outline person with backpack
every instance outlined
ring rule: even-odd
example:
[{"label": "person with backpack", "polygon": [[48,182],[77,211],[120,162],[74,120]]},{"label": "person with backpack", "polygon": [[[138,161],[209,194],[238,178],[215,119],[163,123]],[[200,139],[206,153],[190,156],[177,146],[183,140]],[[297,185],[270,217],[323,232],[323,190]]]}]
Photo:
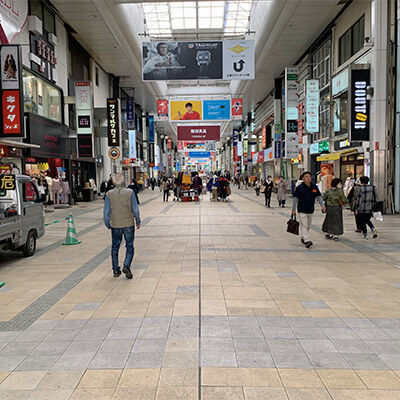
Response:
[{"label": "person with backpack", "polygon": [[369,184],[370,180],[367,176],[362,176],[360,179],[361,186],[358,194],[356,206],[356,215],[360,216],[361,229],[363,234],[364,239],[368,240],[367,227],[368,226],[373,234],[373,238],[377,238],[378,235],[375,227],[371,221],[372,213],[377,203],[377,188],[373,185]]}]

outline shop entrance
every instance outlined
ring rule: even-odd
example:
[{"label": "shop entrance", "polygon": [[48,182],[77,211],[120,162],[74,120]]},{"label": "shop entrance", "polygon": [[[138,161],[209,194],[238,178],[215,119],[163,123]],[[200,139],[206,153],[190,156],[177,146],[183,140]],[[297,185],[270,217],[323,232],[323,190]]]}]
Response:
[{"label": "shop entrance", "polygon": [[344,180],[348,177],[355,179],[359,178],[364,175],[364,155],[358,154],[345,157],[341,158],[341,179]]}]

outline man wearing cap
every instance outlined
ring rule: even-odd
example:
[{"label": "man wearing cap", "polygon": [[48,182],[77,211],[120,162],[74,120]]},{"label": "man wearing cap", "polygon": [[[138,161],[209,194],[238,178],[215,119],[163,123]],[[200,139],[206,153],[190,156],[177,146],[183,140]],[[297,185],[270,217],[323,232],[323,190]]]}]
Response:
[{"label": "man wearing cap", "polygon": [[112,267],[115,278],[121,276],[121,271],[118,260],[119,249],[124,236],[126,245],[126,254],[122,271],[128,279],[132,279],[131,265],[134,255],[134,244],[135,222],[138,230],[141,222],[138,205],[135,193],[133,190],[124,187],[124,177],[120,174],[115,174],[112,178],[112,182],[115,186],[115,188],[107,192],[105,199],[104,210],[104,221],[106,228],[111,229],[112,239],[112,246],[111,250],[112,262]]},{"label": "man wearing cap", "polygon": [[310,230],[312,222],[312,218],[315,208],[315,200],[316,198],[321,206],[322,212],[326,211],[321,194],[317,186],[312,183],[312,177],[310,172],[306,171],[301,176],[302,183],[297,186],[293,195],[293,203],[292,214],[295,215],[297,209],[300,223],[301,242],[305,245],[306,248],[310,248],[313,244],[310,239]]}]

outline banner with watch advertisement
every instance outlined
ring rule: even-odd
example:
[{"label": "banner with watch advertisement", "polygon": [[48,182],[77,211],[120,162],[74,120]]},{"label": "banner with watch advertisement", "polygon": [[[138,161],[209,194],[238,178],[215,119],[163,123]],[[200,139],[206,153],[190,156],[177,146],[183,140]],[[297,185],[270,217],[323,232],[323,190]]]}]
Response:
[{"label": "banner with watch advertisement", "polygon": [[119,106],[118,99],[113,99],[109,98],[107,101],[107,113],[108,135],[108,147],[118,147],[120,144],[119,118]]},{"label": "banner with watch advertisement", "polygon": [[161,121],[168,121],[168,100],[157,100],[157,109],[158,119]]},{"label": "banner with watch advertisement", "polygon": [[22,89],[22,72],[21,51],[19,46],[13,45],[2,45],[0,52],[0,65],[2,66],[1,77],[1,98],[2,104],[0,137],[24,137],[24,115]]},{"label": "banner with watch advertisement", "polygon": [[192,80],[200,80],[204,79],[219,80],[239,80],[254,79],[254,40],[232,40],[220,41],[184,41],[144,42],[142,45],[142,77],[144,81]]}]

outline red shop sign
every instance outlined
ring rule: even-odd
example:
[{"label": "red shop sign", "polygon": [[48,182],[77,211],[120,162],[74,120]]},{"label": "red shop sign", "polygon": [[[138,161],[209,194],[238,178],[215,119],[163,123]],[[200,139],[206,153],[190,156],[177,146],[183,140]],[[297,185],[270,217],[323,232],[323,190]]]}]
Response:
[{"label": "red shop sign", "polygon": [[17,90],[5,90],[2,94],[2,105],[3,127],[3,131],[4,135],[22,135],[21,117],[20,100],[20,92]]},{"label": "red shop sign", "polygon": [[202,125],[200,126],[178,126],[178,140],[190,141],[195,140],[211,140],[220,141],[220,126],[208,126]]},{"label": "red shop sign", "polygon": [[237,99],[232,99],[231,108],[232,120],[241,120],[242,118],[243,103],[243,99],[241,98],[235,98]]}]

